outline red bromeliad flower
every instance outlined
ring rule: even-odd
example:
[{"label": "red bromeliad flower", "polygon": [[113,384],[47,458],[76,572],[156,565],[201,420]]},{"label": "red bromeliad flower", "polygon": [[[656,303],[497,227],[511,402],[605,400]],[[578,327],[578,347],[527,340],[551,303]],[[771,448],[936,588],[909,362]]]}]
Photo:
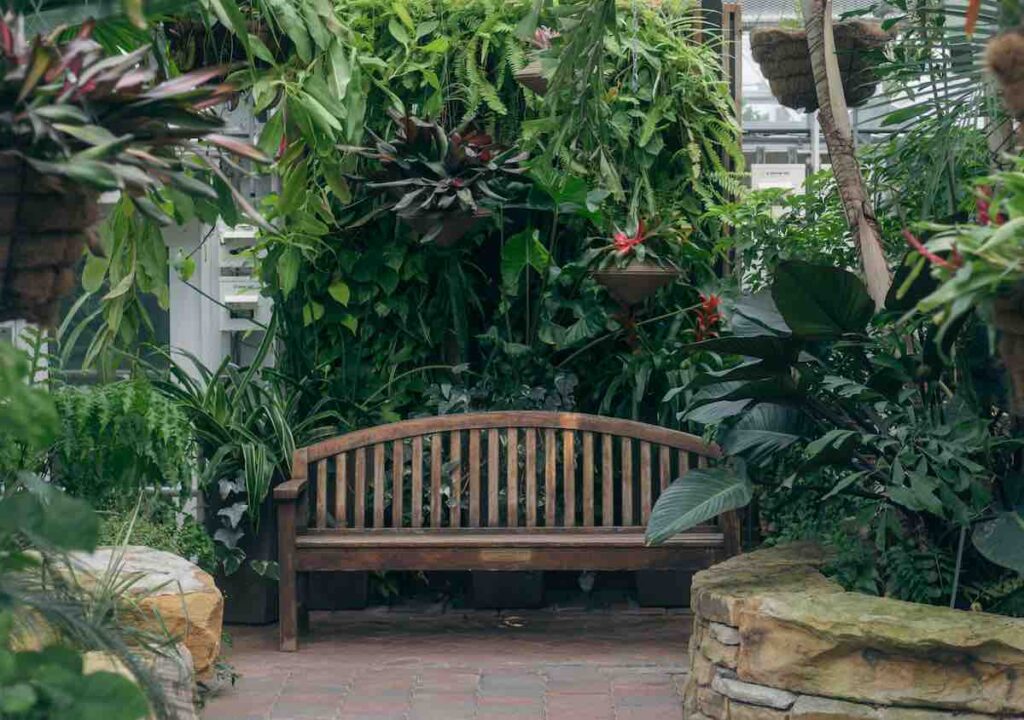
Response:
[{"label": "red bromeliad flower", "polygon": [[619,255],[624,255],[631,251],[634,247],[644,242],[648,238],[644,233],[644,225],[642,220],[640,220],[635,235],[629,237],[624,231],[618,230],[613,235],[613,244],[616,251]]},{"label": "red bromeliad flower", "polygon": [[697,325],[695,337],[696,341],[700,342],[711,337],[717,337],[718,333],[718,327],[721,320],[721,316],[718,310],[720,303],[720,297],[714,294],[705,295],[700,293],[700,306],[697,310],[697,316],[696,321]]},{"label": "red bromeliad flower", "polygon": [[930,250],[915,236],[911,233],[909,229],[904,229],[902,233],[907,243],[916,251],[932,264],[948,270],[956,271],[963,263],[963,258],[954,246],[951,255],[951,260],[946,260]]},{"label": "red bromeliad flower", "polygon": [[[981,187],[979,190],[976,205],[980,224],[987,225],[993,223],[993,219],[990,214],[991,210],[991,203],[992,189],[989,187]],[[1004,213],[998,213],[994,219],[994,223],[997,227],[1003,225],[1008,219]]]}]

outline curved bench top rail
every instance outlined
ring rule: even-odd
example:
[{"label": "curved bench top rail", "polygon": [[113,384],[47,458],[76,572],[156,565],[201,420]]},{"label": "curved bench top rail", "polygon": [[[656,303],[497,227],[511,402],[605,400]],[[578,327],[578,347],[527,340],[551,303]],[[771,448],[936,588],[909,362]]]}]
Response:
[{"label": "curved bench top rail", "polygon": [[584,431],[631,438],[714,458],[720,457],[721,451],[717,445],[707,443],[695,435],[650,424],[612,417],[575,413],[543,411],[495,411],[422,417],[363,429],[325,440],[298,450],[296,454],[296,466],[303,460],[310,463],[373,444],[451,431],[514,428],[528,428]]}]

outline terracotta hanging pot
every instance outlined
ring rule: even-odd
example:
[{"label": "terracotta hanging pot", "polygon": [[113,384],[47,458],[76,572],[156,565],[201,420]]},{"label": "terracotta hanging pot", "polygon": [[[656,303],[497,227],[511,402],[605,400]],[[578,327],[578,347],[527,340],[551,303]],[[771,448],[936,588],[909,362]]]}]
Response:
[{"label": "terracotta hanging pot", "polygon": [[1011,382],[1011,408],[1015,415],[1024,415],[1024,288],[1018,288],[1015,292],[997,299],[994,304],[993,324],[999,332],[998,350]]},{"label": "terracotta hanging pot", "polygon": [[514,74],[515,79],[522,85],[538,95],[543,96],[546,94],[549,85],[548,80],[542,73],[542,66],[540,60],[534,60],[519,71]]},{"label": "terracotta hanging pot", "polygon": [[51,325],[56,321],[61,299],[76,285],[76,267],[81,260],[88,233],[99,217],[97,193],[37,172],[18,156],[0,153],[0,320],[24,319],[34,323]]},{"label": "terracotta hanging pot", "polygon": [[[805,29],[799,28],[768,27],[755,29],[750,37],[752,55],[769,83],[773,94],[780,104],[793,109],[812,113],[819,107]],[[876,69],[876,60],[869,51],[882,48],[891,38],[879,23],[860,20],[850,20],[834,24],[833,28],[843,87],[848,106],[857,107],[872,97],[879,81]]]},{"label": "terracotta hanging pot", "polygon": [[637,305],[652,295],[659,289],[669,284],[680,275],[680,271],[675,268],[661,266],[649,261],[635,261],[626,267],[607,267],[593,272],[594,279],[608,290],[612,297],[625,306]]},{"label": "terracotta hanging pot", "polygon": [[483,208],[479,208],[474,212],[447,212],[441,211],[412,215],[400,215],[399,217],[421,237],[426,237],[440,225],[440,229],[430,242],[440,247],[450,247],[474,228],[481,220],[490,216],[492,212]]},{"label": "terracotta hanging pot", "polygon": [[1004,103],[1010,115],[1019,120],[1024,120],[1024,26],[1002,33],[991,40],[988,45],[986,56],[988,67],[999,82]]}]

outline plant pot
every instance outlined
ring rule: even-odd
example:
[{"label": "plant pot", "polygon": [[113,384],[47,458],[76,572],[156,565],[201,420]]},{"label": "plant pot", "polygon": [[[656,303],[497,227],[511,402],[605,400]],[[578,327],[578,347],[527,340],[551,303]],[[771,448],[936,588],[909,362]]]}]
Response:
[{"label": "plant pot", "polygon": [[478,609],[535,608],[542,606],[544,599],[544,573],[540,571],[514,571],[506,572],[484,571],[473,571],[471,575],[473,606]]},{"label": "plant pot", "polygon": [[[752,55],[770,85],[773,94],[780,104],[793,109],[814,112],[818,107],[817,94],[805,30],[776,27],[754,29],[750,37]],[[878,84],[877,59],[870,51],[880,49],[889,41],[890,35],[882,29],[880,24],[861,20],[851,20],[834,24],[833,28],[844,93],[849,107],[857,107],[871,98]]]},{"label": "plant pot", "polygon": [[76,269],[89,233],[99,216],[97,193],[57,178],[39,174],[17,155],[0,153],[0,320],[22,319],[49,326],[56,321],[61,299],[76,285]]},{"label": "plant pot", "polygon": [[398,215],[401,219],[422,237],[426,237],[440,224],[441,230],[430,240],[439,247],[450,247],[474,228],[480,220],[490,216],[490,211],[479,207],[474,213],[460,212],[434,212],[417,215]]},{"label": "plant pot", "polygon": [[[245,559],[237,570],[229,575],[219,568],[214,579],[225,598],[224,623],[229,624],[263,625],[276,622],[279,614],[278,584],[274,580],[260,575],[251,566],[251,560],[277,561],[277,516],[272,500],[269,496],[261,506],[259,532],[254,532],[248,519],[243,520],[244,534],[238,545],[245,553]],[[221,504],[216,493],[207,493],[204,516],[206,529],[211,534],[221,527],[217,514]]]},{"label": "plant pot", "polygon": [[1024,417],[1024,289],[1018,289],[1010,295],[996,299],[994,304],[993,323],[999,333],[998,351],[1009,376],[1011,385],[1011,409],[1014,414]]},{"label": "plant pot", "polygon": [[1007,31],[993,38],[988,44],[986,58],[989,69],[999,82],[1004,103],[1009,114],[1019,120],[1024,120],[1024,27]]},{"label": "plant pot", "polygon": [[689,607],[692,582],[694,571],[678,570],[641,570],[636,572],[637,601],[641,607]]},{"label": "plant pot", "polygon": [[548,89],[549,84],[547,79],[542,73],[542,66],[540,60],[534,60],[527,65],[521,70],[514,74],[516,81],[539,96],[544,96]]},{"label": "plant pot", "polygon": [[675,280],[681,274],[677,269],[663,267],[649,261],[635,262],[623,268],[610,267],[592,272],[594,279],[608,290],[612,297],[624,305],[629,306],[638,304],[652,295],[659,289]]}]

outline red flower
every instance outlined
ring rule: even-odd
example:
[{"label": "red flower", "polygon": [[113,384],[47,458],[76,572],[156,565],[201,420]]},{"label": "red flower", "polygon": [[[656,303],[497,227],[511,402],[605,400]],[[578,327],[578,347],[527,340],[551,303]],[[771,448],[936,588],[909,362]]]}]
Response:
[{"label": "red flower", "polygon": [[[980,187],[976,203],[979,223],[983,225],[989,225],[992,221],[991,214],[991,195],[992,191],[990,187]],[[995,225],[1000,226],[1004,224],[1008,219],[1006,215],[1002,213],[998,213],[994,221]]]},{"label": "red flower", "polygon": [[930,250],[906,228],[901,232],[908,244],[921,255],[934,265],[950,270],[957,270],[963,263],[963,259],[955,247],[951,255],[953,260],[951,262],[939,256]]},{"label": "red flower", "polygon": [[617,253],[623,255],[629,252],[636,246],[644,242],[646,238],[643,221],[640,221],[635,235],[629,236],[623,231],[616,231],[613,235],[613,244]]},{"label": "red flower", "polygon": [[718,310],[720,303],[720,297],[714,294],[707,295],[700,294],[700,306],[697,311],[695,340],[699,342],[718,335],[718,327],[721,320],[721,316]]}]

